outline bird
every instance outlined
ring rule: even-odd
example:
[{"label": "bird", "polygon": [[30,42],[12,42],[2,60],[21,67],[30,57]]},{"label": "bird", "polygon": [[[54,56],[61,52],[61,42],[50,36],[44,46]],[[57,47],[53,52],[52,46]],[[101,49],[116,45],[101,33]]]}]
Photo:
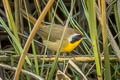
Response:
[{"label": "bird", "polygon": [[[62,37],[64,28],[63,26],[58,24],[54,24],[48,25],[42,24],[40,27],[40,28],[37,33],[38,33],[39,36],[41,36],[43,44],[44,45],[46,46],[46,42],[47,44],[48,49],[52,50],[53,51],[57,51],[59,49],[61,37]],[[61,47],[60,52],[70,52],[74,50],[81,42],[83,40],[83,36],[81,32],[75,29],[68,27],[67,27],[64,35],[63,42]],[[49,36],[49,41],[48,38],[48,34]],[[51,31],[50,33],[50,29],[51,27]]]}]

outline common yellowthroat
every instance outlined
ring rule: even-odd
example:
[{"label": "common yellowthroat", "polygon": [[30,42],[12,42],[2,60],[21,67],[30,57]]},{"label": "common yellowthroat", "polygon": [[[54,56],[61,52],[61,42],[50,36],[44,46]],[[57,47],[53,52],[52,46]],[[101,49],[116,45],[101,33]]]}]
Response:
[{"label": "common yellowthroat", "polygon": [[[75,48],[76,48],[79,43],[83,40],[83,38],[82,34],[78,31],[74,29],[70,28],[67,28],[65,34],[64,35],[62,47],[60,51],[61,52],[70,52]],[[64,27],[61,25],[56,24],[52,24],[52,26],[50,36],[48,42],[48,48],[53,51],[57,51],[60,45],[60,41],[63,33]],[[51,25],[41,25],[41,27],[39,31],[38,30],[38,35],[40,35],[43,41],[43,44],[46,45],[48,37],[48,36],[50,29]]]}]

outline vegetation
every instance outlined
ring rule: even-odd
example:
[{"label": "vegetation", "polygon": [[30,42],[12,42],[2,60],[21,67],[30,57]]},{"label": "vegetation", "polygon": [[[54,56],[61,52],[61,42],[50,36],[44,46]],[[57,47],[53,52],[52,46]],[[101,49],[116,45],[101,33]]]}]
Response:
[{"label": "vegetation", "polygon": [[[12,71],[16,71],[20,65],[22,68],[22,72],[20,75],[20,80],[35,80],[33,79],[41,80],[45,79],[46,80],[102,80],[120,80],[120,74],[119,72],[120,68],[119,64],[120,56],[120,2],[119,0],[55,0],[1,0],[0,3],[0,59],[0,77],[4,80],[11,80],[16,74]],[[46,25],[51,24],[58,24],[62,25],[66,28],[71,27],[81,32],[87,39],[83,40],[77,48],[71,52],[67,53],[60,53],[60,51],[55,52],[51,51],[44,46],[42,42],[41,38],[36,32],[38,28],[41,23]],[[21,59],[24,64],[22,67],[22,64],[18,65],[19,59],[22,52],[28,55],[24,55],[25,59]],[[61,38],[61,45],[64,36],[64,32]],[[26,45],[26,41],[31,41],[31,43],[27,42],[28,45]],[[55,3],[48,3],[49,1],[53,1]],[[33,36],[31,39],[29,35]],[[36,27],[38,27],[34,30],[32,30]],[[48,38],[49,39],[50,35]]]}]

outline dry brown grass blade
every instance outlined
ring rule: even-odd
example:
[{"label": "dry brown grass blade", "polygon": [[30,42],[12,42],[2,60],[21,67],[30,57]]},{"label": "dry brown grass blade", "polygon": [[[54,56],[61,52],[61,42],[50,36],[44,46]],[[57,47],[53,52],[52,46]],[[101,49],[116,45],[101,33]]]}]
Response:
[{"label": "dry brown grass blade", "polygon": [[89,80],[87,78],[77,65],[71,60],[69,60],[68,63],[74,68],[83,76],[84,80]]},{"label": "dry brown grass blade", "polygon": [[[62,62],[71,60],[75,62],[91,62],[95,60],[94,56],[86,55],[84,56],[68,56],[64,57],[60,56],[58,59],[58,62]],[[45,57],[44,59],[43,55],[37,55],[38,61],[40,62],[44,60],[46,61],[44,62],[53,62],[55,59],[55,55],[51,55],[50,57],[50,55]],[[0,62],[5,62],[10,61],[10,57],[8,56],[2,55],[4,56],[0,56]],[[116,56],[111,56],[111,54],[109,59],[111,59],[109,60],[114,62],[115,61],[119,61]],[[13,55],[12,58],[16,60],[18,60],[20,56],[18,55]],[[33,61],[34,60],[34,56],[33,55],[29,55],[30,60]],[[104,61],[104,56],[101,56],[101,60]]]},{"label": "dry brown grass blade", "polygon": [[56,80],[71,80],[66,74],[59,70],[58,69],[56,76]]},{"label": "dry brown grass blade", "polygon": [[[41,77],[36,75],[31,72],[24,70],[21,71],[21,72],[26,75],[28,75],[34,78],[34,79],[41,80],[45,80]],[[4,64],[0,63],[0,67],[1,67],[5,69],[14,71],[18,68],[14,67]]]},{"label": "dry brown grass blade", "polygon": [[40,16],[36,22],[36,25],[35,23],[34,27],[31,32],[30,36],[29,36],[27,41],[22,52],[19,62],[17,68],[15,75],[14,80],[18,80],[19,79],[19,75],[21,71],[22,67],[23,63],[24,65],[24,60],[28,51],[29,48],[33,38],[34,37],[36,33],[39,28],[39,26],[44,18],[46,14],[52,5],[54,1],[55,0],[49,0],[46,6]]}]

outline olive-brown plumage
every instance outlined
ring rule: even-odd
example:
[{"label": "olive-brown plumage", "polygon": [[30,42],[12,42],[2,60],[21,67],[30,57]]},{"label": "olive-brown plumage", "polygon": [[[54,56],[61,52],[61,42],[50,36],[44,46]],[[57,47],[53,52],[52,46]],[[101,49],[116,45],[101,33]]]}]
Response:
[{"label": "olive-brown plumage", "polygon": [[[50,36],[48,42],[48,47],[50,50],[57,51],[57,50],[59,47],[61,38],[63,33],[64,27],[60,25],[54,24],[50,25],[42,25],[42,26],[38,32],[38,33],[42,38],[44,46],[45,45],[46,45],[48,37],[50,30],[51,27],[51,31]],[[81,41],[82,40],[82,36],[80,32],[74,29],[68,27],[66,30],[65,34],[64,35],[63,42],[61,50],[61,52],[69,52],[73,50]],[[72,40],[75,40],[76,39],[78,41],[80,41],[75,44],[76,45],[71,46],[71,45],[72,44],[68,45]],[[77,39],[75,36],[77,35],[79,35]],[[71,43],[74,44],[74,43],[75,42]],[[74,36],[74,39],[73,38]]]}]

